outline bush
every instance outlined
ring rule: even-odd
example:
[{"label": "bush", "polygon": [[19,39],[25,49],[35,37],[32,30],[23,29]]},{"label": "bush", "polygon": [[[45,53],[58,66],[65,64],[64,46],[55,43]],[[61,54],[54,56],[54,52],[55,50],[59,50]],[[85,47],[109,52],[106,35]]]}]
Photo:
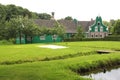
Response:
[{"label": "bush", "polygon": [[113,41],[120,41],[120,35],[110,35],[106,37],[105,36],[104,40]]},{"label": "bush", "polygon": [[13,38],[11,39],[8,40],[8,41],[15,44],[15,39]]},{"label": "bush", "polygon": [[9,45],[14,43],[11,41],[5,40],[1,40],[0,43],[0,45]]}]

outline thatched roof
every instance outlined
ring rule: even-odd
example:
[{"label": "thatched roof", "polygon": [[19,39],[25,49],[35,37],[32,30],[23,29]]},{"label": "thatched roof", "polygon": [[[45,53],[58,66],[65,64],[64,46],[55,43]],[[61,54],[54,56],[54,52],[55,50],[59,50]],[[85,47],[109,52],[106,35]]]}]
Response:
[{"label": "thatched roof", "polygon": [[78,21],[78,25],[82,25],[81,26],[84,32],[87,32],[89,29],[89,25],[90,27],[93,23],[94,25],[94,21]]},{"label": "thatched roof", "polygon": [[[58,20],[58,24],[59,23],[64,26],[66,33],[76,33],[77,31],[77,25],[81,25],[84,32],[87,32],[89,28],[89,26],[93,24],[95,22],[93,21],[78,21],[78,23],[74,23],[76,22],[72,20]],[[54,27],[54,26],[56,22],[55,20],[45,20],[38,19],[34,20],[36,24],[37,24],[41,27],[46,27],[50,28]]]}]

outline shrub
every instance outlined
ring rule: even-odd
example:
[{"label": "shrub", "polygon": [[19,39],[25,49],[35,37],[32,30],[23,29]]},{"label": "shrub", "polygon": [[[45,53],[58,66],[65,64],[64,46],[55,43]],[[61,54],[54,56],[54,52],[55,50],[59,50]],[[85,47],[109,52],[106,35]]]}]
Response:
[{"label": "shrub", "polygon": [[113,41],[120,41],[120,35],[110,35],[106,37],[105,36],[104,40]]},{"label": "shrub", "polygon": [[8,40],[1,40],[0,43],[0,45],[8,45],[13,44],[13,42]]}]

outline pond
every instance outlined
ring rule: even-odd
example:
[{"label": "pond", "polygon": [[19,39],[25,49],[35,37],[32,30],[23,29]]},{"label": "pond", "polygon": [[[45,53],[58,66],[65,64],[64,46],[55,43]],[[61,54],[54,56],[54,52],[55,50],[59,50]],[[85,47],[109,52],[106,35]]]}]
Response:
[{"label": "pond", "polygon": [[97,73],[93,73],[89,75],[85,75],[84,77],[91,78],[94,80],[120,80],[120,68],[116,68],[118,69],[114,69],[107,71],[105,71]]}]

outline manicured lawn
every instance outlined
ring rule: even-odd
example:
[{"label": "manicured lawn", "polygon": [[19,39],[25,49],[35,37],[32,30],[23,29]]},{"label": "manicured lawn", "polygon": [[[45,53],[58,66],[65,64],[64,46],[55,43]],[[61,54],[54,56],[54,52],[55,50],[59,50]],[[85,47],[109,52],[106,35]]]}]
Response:
[{"label": "manicured lawn", "polygon": [[[74,72],[81,68],[97,67],[100,63],[105,64],[109,61],[116,61],[120,62],[120,52],[116,52],[108,54],[98,54],[94,51],[99,50],[120,50],[120,42],[106,41],[93,41],[89,42],[72,42],[54,43],[50,43],[56,45],[60,45],[68,47],[69,48],[61,49],[53,49],[41,48],[37,46],[44,45],[49,45],[47,44],[35,44],[17,45],[4,45],[0,46],[0,80],[86,80],[88,79],[83,79],[80,75]],[[46,58],[47,56],[48,60],[50,57],[50,60],[51,61],[41,61],[41,60]],[[21,61],[22,61],[22,64],[15,63]],[[6,65],[7,63],[8,62],[13,64],[7,65]],[[54,58],[57,57],[56,60],[52,59],[54,57]],[[59,57],[64,57],[64,59],[60,58]],[[29,61],[33,61],[34,62],[29,62]],[[88,53],[90,54],[85,54]],[[64,56],[66,55],[67,57]]]}]

